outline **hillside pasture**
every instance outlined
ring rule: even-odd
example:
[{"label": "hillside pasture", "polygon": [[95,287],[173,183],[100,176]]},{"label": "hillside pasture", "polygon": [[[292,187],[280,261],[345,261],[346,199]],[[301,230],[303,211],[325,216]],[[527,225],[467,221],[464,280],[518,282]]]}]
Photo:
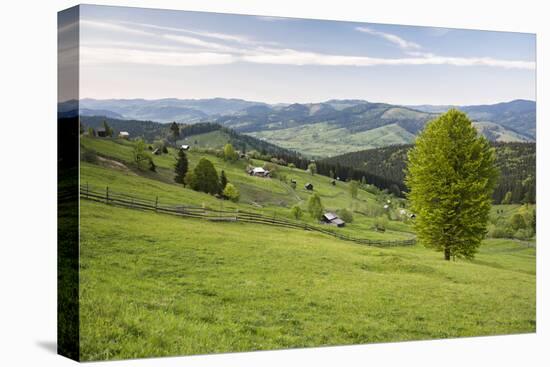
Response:
[{"label": "hillside pasture", "polygon": [[83,200],[81,206],[80,290],[81,360],[101,360],[335,345],[531,332],[535,332],[535,250],[507,240],[487,240],[474,261],[444,262],[438,254],[419,246],[405,248],[383,249],[353,244],[315,233],[239,223],[213,223],[115,207]]}]

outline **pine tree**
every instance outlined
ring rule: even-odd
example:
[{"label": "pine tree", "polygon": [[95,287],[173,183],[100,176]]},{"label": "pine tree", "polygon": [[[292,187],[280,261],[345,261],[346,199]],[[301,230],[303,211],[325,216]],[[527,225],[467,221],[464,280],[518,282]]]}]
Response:
[{"label": "pine tree", "polygon": [[178,157],[175,166],[175,171],[176,175],[175,178],[175,182],[185,185],[186,184],[184,180],[186,175],[188,171],[188,160],[185,152],[181,148],[178,153]]},{"label": "pine tree", "polygon": [[223,190],[224,190],[227,184],[228,184],[228,180],[225,174],[224,170],[222,170],[220,176],[220,189]]},{"label": "pine tree", "polygon": [[410,190],[408,195],[412,210],[416,215],[415,228],[419,241],[426,246],[443,252],[445,260],[449,260],[453,257],[473,258],[485,234],[491,203],[491,197],[499,174],[496,168],[494,150],[483,136],[479,136],[471,122],[464,113],[452,109],[429,123],[418,137],[415,145],[408,155],[408,164],[406,172],[406,183]]},{"label": "pine tree", "polygon": [[103,123],[103,128],[104,126],[106,136],[111,137],[113,136],[113,130],[108,124],[106,120],[104,120]]},{"label": "pine tree", "polygon": [[174,143],[175,143],[180,136],[180,131],[179,126],[175,121],[171,124],[170,129]]}]

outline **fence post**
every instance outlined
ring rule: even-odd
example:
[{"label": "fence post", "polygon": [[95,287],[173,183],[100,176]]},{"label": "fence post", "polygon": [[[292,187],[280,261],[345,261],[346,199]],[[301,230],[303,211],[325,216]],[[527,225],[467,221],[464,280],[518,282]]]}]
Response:
[{"label": "fence post", "polygon": [[86,198],[89,199],[89,184],[90,183],[86,182]]},{"label": "fence post", "polygon": [[155,211],[158,211],[158,196],[156,196],[155,205]]},{"label": "fence post", "polygon": [[108,205],[109,201],[109,188],[110,187],[106,186],[106,202]]}]

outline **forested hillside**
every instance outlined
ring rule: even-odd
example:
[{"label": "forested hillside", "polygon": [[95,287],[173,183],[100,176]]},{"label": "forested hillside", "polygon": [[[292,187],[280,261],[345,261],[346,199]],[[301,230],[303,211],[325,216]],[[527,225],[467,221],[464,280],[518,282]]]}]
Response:
[{"label": "forested hillside", "polygon": [[[500,171],[500,178],[493,197],[495,203],[519,203],[523,202],[534,203],[536,199],[536,143],[492,143],[496,150],[497,165]],[[398,183],[399,187],[404,188],[403,182],[405,174],[407,152],[413,145],[399,145],[344,154],[336,157],[328,158],[318,162],[318,165],[338,168],[338,175],[346,179],[350,175],[357,179],[359,175],[358,171],[365,171],[373,175]],[[509,191],[508,198],[504,199]]]}]

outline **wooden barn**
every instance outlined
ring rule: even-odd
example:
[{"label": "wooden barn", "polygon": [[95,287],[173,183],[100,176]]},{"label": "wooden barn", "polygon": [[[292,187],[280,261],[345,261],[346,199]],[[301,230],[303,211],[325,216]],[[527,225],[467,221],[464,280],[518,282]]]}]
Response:
[{"label": "wooden barn", "polygon": [[107,133],[106,129],[102,127],[103,128],[98,128],[96,131],[96,135],[99,137],[107,137]]},{"label": "wooden barn", "polygon": [[269,177],[270,173],[269,171],[261,167],[255,167],[249,170],[249,174],[252,176],[261,177]]},{"label": "wooden barn", "polygon": [[327,224],[333,225],[339,227],[343,227],[345,226],[345,222],[335,214],[331,212],[326,212],[328,213],[323,214],[322,221]]}]

